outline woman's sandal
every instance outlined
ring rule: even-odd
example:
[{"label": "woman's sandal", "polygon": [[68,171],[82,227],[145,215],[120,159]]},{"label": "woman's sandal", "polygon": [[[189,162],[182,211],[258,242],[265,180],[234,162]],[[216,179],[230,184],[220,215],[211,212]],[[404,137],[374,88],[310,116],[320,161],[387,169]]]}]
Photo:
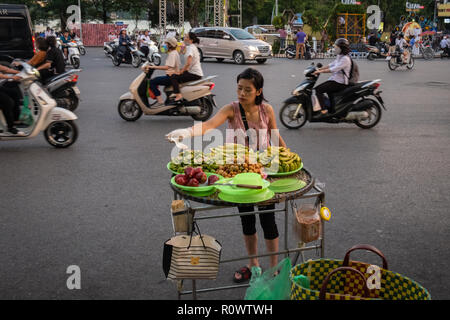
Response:
[{"label": "woman's sandal", "polygon": [[[247,281],[250,280],[252,272],[246,265],[239,270],[235,271],[234,278],[233,276],[233,281],[236,283],[242,283]],[[236,278],[236,274],[242,275],[241,276],[240,278]]]}]

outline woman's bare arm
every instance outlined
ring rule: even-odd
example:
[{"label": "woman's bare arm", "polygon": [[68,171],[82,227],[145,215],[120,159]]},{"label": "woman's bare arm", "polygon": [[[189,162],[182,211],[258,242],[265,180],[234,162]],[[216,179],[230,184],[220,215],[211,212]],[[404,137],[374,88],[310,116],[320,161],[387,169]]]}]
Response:
[{"label": "woman's bare arm", "polygon": [[193,136],[199,136],[203,135],[209,131],[219,127],[226,121],[234,116],[233,106],[229,104],[221,108],[214,117],[207,121],[196,125],[192,127]]},{"label": "woman's bare arm", "polygon": [[268,104],[265,105],[266,109],[266,113],[268,114],[269,118],[269,130],[276,136],[273,138],[277,139],[278,137],[279,146],[287,148],[285,141],[284,140],[279,133],[279,132],[276,121],[276,117],[272,106]]}]

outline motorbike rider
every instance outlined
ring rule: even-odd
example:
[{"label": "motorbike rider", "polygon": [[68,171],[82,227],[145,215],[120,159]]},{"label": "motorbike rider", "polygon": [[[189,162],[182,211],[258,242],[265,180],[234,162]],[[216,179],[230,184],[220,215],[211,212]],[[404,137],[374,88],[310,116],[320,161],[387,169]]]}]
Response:
[{"label": "motorbike rider", "polygon": [[114,31],[111,31],[108,36],[108,42],[114,42],[115,39],[117,39],[117,37]]},{"label": "motorbike rider", "polygon": [[36,39],[36,46],[38,50],[35,54],[27,63],[32,66],[37,68],[38,67],[44,63],[47,55],[47,51],[49,47],[48,42],[45,38],[41,37],[40,37]]},{"label": "motorbike rider", "polygon": [[337,57],[330,65],[322,67],[315,71],[313,75],[318,75],[321,73],[333,73],[329,80],[321,84],[315,88],[317,97],[322,108],[322,114],[326,114],[329,112],[324,109],[325,105],[325,100],[324,93],[327,93],[330,101],[330,113],[334,113],[334,106],[335,106],[333,94],[346,89],[349,83],[349,81],[352,65],[351,59],[349,55],[350,51],[350,44],[348,40],[344,38],[340,38],[335,41],[334,47]]},{"label": "motorbike rider", "polygon": [[[8,133],[15,135],[24,135],[23,132],[18,130],[15,126],[15,120],[17,120],[20,113],[20,108],[17,103],[20,103],[20,96],[18,96],[16,91],[17,87],[17,82],[13,82],[13,87],[9,86],[7,87],[4,85],[0,87],[0,107],[7,123],[7,129]],[[21,78],[17,75],[19,71],[0,65],[0,79],[6,79],[15,81],[19,81]]]},{"label": "motorbike rider", "polygon": [[402,55],[402,57],[403,63],[407,63],[409,56],[409,51],[404,49],[405,47],[409,47],[409,46],[408,42],[404,39],[404,35],[402,31],[401,33],[399,33],[395,43],[395,45],[399,47],[400,52]]},{"label": "motorbike rider", "polygon": [[47,38],[49,48],[46,55],[46,62],[37,68],[38,71],[40,71],[41,79],[45,82],[49,78],[58,74],[61,74],[65,72],[65,66],[64,57],[62,53],[56,46],[56,38],[51,36]]},{"label": "motorbike rider", "polygon": [[146,30],[143,35],[140,36],[139,41],[140,45],[140,49],[145,56],[146,57],[147,57],[150,51],[149,46],[150,41],[151,43],[151,39],[149,35],[149,31],[147,30]]},{"label": "motorbike rider", "polygon": [[125,57],[128,50],[128,43],[132,41],[131,40],[127,33],[126,29],[122,29],[120,32],[119,37],[119,45],[117,53],[119,59],[120,57],[124,63],[125,61]]},{"label": "motorbike rider", "polygon": [[179,72],[175,73],[171,76],[171,82],[174,89],[175,98],[175,102],[179,101],[183,98],[180,92],[179,84],[187,82],[194,81],[201,79],[204,75],[201,67],[200,58],[200,54],[195,44],[199,44],[200,41],[194,32],[189,32],[184,38],[184,42],[186,46],[186,51],[185,55],[186,61],[184,66]]},{"label": "motorbike rider", "polygon": [[65,30],[60,38],[61,42],[62,42],[62,46],[64,54],[66,59],[68,58],[68,49],[67,45],[72,39],[69,34],[69,31]]},{"label": "motorbike rider", "polygon": [[[147,69],[164,70],[166,71],[166,76],[162,76],[151,79],[149,84],[151,91],[155,94],[158,103],[151,107],[160,107],[164,105],[164,101],[161,94],[160,90],[158,88],[159,85],[167,86],[171,85],[171,80],[170,76],[179,71],[181,64],[180,57],[177,50],[177,41],[173,36],[164,40],[168,47],[168,55],[164,66],[156,66],[152,65],[147,67]],[[146,81],[144,81],[139,88],[138,91],[141,97],[146,97]],[[149,107],[147,98],[141,100],[143,100],[147,107]]]}]

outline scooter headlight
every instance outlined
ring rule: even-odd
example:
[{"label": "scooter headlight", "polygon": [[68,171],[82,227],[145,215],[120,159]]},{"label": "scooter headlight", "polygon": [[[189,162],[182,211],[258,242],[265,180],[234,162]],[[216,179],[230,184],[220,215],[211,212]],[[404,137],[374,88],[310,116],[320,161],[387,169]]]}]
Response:
[{"label": "scooter headlight", "polygon": [[294,96],[300,95],[300,92],[306,89],[308,85],[307,83],[305,84],[304,84],[296,88],[292,93],[292,95],[296,95]]}]

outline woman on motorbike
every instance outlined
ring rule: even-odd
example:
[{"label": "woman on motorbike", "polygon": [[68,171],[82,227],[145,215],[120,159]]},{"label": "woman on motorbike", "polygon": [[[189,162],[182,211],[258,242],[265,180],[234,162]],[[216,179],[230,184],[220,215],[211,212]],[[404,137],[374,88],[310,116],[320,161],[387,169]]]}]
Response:
[{"label": "woman on motorbike", "polygon": [[[146,67],[148,72],[148,69],[163,70],[167,73],[165,74],[167,75],[158,77],[151,79],[149,85],[151,90],[157,98],[157,103],[151,107],[159,107],[164,105],[164,101],[158,86],[168,86],[171,84],[171,80],[170,76],[178,72],[180,68],[181,64],[180,57],[176,49],[178,44],[175,38],[171,37],[166,39],[165,42],[168,47],[168,55],[164,66],[159,66],[151,65]],[[146,81],[144,81],[139,88],[139,93],[142,97],[146,97]],[[147,107],[150,107],[148,103],[148,99],[143,99]]]},{"label": "woman on motorbike", "polygon": [[185,55],[186,59],[186,63],[180,71],[171,76],[171,82],[174,89],[175,98],[175,102],[180,101],[182,97],[180,90],[179,84],[182,83],[199,80],[203,77],[203,72],[201,67],[200,58],[200,54],[195,44],[201,43],[195,33],[189,32],[184,38],[184,42],[186,46],[186,51]]},{"label": "woman on motorbike", "polygon": [[[14,123],[16,119],[18,111],[20,112],[20,109],[17,111],[17,98],[15,95],[15,90],[12,88],[7,88],[3,86],[0,89],[0,110],[2,110],[4,116],[7,123],[7,133],[15,135],[24,135],[24,133],[20,131],[16,128]],[[22,78],[16,75],[20,72],[19,71],[0,65],[0,79],[5,79],[9,80],[18,81]]]},{"label": "woman on motorbike", "polygon": [[330,101],[330,113],[334,113],[334,99],[333,94],[344,90],[348,87],[352,64],[351,59],[349,55],[350,51],[350,45],[348,40],[344,38],[340,38],[335,41],[334,47],[337,57],[330,65],[322,67],[315,71],[313,75],[318,75],[321,73],[332,73],[332,76],[325,82],[315,88],[317,97],[322,108],[322,114],[327,114],[329,110],[324,110],[325,100],[324,93],[327,93]]},{"label": "woman on motorbike", "polygon": [[120,32],[119,38],[119,42],[118,53],[119,58],[121,58],[124,63],[125,61],[125,56],[128,49],[128,43],[132,41],[131,40],[127,33],[126,29],[122,29]]},{"label": "woman on motorbike", "polygon": [[[277,128],[276,117],[272,106],[266,103],[263,93],[264,78],[256,69],[248,68],[237,76],[237,95],[238,101],[233,102],[221,108],[213,118],[205,122],[197,124],[193,127],[173,131],[167,135],[168,141],[181,140],[195,136],[201,136],[211,130],[216,129],[228,121],[228,127],[226,139],[227,143],[238,143],[243,140],[247,146],[254,150],[265,150],[274,142],[280,146],[287,147]],[[265,241],[268,252],[273,253],[278,252],[279,236],[274,213],[269,213],[259,214],[260,223],[262,227]],[[256,228],[256,215],[242,215],[241,220],[246,250],[249,256],[256,256],[258,251],[258,238]],[[233,280],[238,283],[248,281],[251,276],[251,267],[260,265],[257,258],[251,258],[248,265],[241,268],[234,273]],[[273,267],[277,265],[278,256],[273,254],[270,258],[270,266]],[[255,211],[253,207],[237,207],[240,213]],[[269,205],[264,207],[258,207],[261,211],[275,209],[275,205]]]},{"label": "woman on motorbike", "polygon": [[147,30],[139,37],[140,49],[145,56],[146,57],[148,56],[150,49],[149,50],[149,45],[151,41],[148,30]]}]

